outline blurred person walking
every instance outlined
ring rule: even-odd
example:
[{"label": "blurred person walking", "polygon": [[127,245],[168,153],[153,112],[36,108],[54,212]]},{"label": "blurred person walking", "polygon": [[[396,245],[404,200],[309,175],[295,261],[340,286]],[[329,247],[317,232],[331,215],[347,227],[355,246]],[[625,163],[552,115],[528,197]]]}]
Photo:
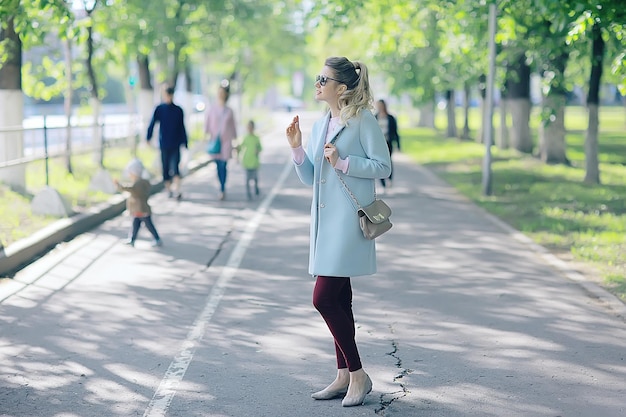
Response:
[{"label": "blurred person walking", "polygon": [[159,143],[161,155],[162,172],[165,188],[170,198],[175,197],[180,200],[182,198],[179,167],[181,158],[180,147],[183,146],[187,148],[188,144],[187,139],[187,135],[184,123],[184,114],[181,107],[173,103],[174,88],[166,87],[163,93],[163,103],[159,104],[155,109],[147,131],[147,141],[149,142],[153,135],[153,131],[156,123],[160,123],[159,136]]},{"label": "blurred person walking", "polygon": [[[381,99],[376,102],[377,111],[376,116],[377,120],[386,140],[390,156],[393,154],[394,142],[396,147],[400,152],[400,139],[397,128],[397,122],[395,117],[388,113],[386,102]],[[387,179],[383,178],[379,180],[384,188],[388,187],[390,188],[392,184],[393,170],[393,162],[390,168],[392,168],[391,173]]]},{"label": "blurred person walking", "polygon": [[160,237],[153,223],[151,215],[151,208],[148,202],[150,194],[151,185],[149,181],[143,178],[144,167],[140,160],[134,158],[126,167],[126,171],[131,180],[130,184],[122,184],[117,180],[113,180],[119,191],[124,191],[130,194],[126,201],[126,207],[128,212],[133,219],[131,229],[126,244],[134,246],[141,224],[144,223],[154,239],[151,246],[163,246]]},{"label": "blurred person walking", "polygon": [[232,157],[233,141],[237,136],[233,109],[227,106],[227,102],[230,94],[228,81],[223,81],[219,88],[217,95],[217,103],[208,110],[205,122],[205,133],[210,138],[208,152],[216,163],[218,180],[219,180],[220,190],[219,199],[224,200],[226,196],[227,164],[228,160]]},{"label": "blurred person walking", "polygon": [[254,183],[254,195],[258,197],[260,193],[258,182],[258,170],[260,166],[260,160],[259,156],[262,149],[260,138],[255,133],[255,124],[253,120],[250,120],[247,126],[248,132],[238,147],[238,153],[242,166],[246,171],[246,188],[248,200],[252,199],[251,183]]}]

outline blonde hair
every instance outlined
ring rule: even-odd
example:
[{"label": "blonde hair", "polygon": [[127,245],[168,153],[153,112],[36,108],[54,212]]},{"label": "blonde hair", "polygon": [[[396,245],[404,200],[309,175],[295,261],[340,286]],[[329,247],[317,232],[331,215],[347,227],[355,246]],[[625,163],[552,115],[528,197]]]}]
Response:
[{"label": "blonde hair", "polygon": [[347,86],[347,90],[339,97],[339,102],[340,116],[342,123],[346,124],[350,119],[356,116],[364,109],[371,109],[373,106],[373,96],[370,89],[368,73],[366,65],[358,61],[351,62],[345,57],[330,57],[325,60],[325,65],[332,69],[337,80]]}]

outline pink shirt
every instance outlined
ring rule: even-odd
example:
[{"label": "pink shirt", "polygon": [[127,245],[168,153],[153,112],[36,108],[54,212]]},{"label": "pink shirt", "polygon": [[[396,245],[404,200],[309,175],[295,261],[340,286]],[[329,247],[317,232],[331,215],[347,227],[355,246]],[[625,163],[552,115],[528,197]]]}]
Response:
[{"label": "pink shirt", "polygon": [[[326,135],[325,143],[329,143],[335,132],[342,127],[339,123],[341,117],[337,116],[330,119],[329,124]],[[292,154],[294,162],[298,165],[302,164],[306,156],[305,152],[302,146],[296,148],[292,148]],[[334,168],[339,170],[346,174],[347,174],[349,166],[349,155],[345,159],[339,158],[338,159],[334,167]]]},{"label": "pink shirt", "polygon": [[209,133],[212,139],[219,135],[221,142],[221,154],[215,159],[227,160],[232,157],[233,141],[237,136],[233,110],[229,107],[216,104],[208,109],[205,121],[205,133]]}]

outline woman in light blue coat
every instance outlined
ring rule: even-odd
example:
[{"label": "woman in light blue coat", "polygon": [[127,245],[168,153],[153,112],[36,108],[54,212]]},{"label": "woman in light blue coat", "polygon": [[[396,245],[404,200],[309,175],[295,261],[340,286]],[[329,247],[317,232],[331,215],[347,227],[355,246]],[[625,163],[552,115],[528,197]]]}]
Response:
[{"label": "woman in light blue coat", "polygon": [[361,405],[372,388],[371,380],[362,367],[356,343],[350,277],[374,274],[376,270],[375,242],[365,239],[360,228],[355,204],[339,179],[340,175],[362,207],[368,205],[375,200],[375,180],[389,177],[391,170],[390,156],[382,131],[370,110],[373,102],[366,66],[359,62],[352,62],[343,57],[332,57],[327,59],[321,73],[316,79],[316,100],[326,102],[330,108],[329,113],[315,123],[305,151],[302,145],[302,136],[297,115],[286,129],[286,135],[292,150],[297,173],[302,182],[313,187],[311,212],[309,273],[316,277],[313,304],[325,320],[334,339],[338,371],[335,380],[324,389],[312,394],[313,399],[326,400],[345,395],[342,402],[343,406]]}]

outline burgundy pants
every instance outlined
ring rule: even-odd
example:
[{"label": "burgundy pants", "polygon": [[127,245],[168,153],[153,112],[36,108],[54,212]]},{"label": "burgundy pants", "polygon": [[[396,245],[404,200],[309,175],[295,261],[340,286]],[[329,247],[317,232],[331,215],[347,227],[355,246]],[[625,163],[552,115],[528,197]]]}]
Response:
[{"label": "burgundy pants", "polygon": [[352,291],[349,277],[335,277],[317,276],[313,297],[313,304],[323,317],[334,339],[338,369],[348,368],[351,373],[362,368],[361,362],[355,340],[355,324],[352,309]]}]

